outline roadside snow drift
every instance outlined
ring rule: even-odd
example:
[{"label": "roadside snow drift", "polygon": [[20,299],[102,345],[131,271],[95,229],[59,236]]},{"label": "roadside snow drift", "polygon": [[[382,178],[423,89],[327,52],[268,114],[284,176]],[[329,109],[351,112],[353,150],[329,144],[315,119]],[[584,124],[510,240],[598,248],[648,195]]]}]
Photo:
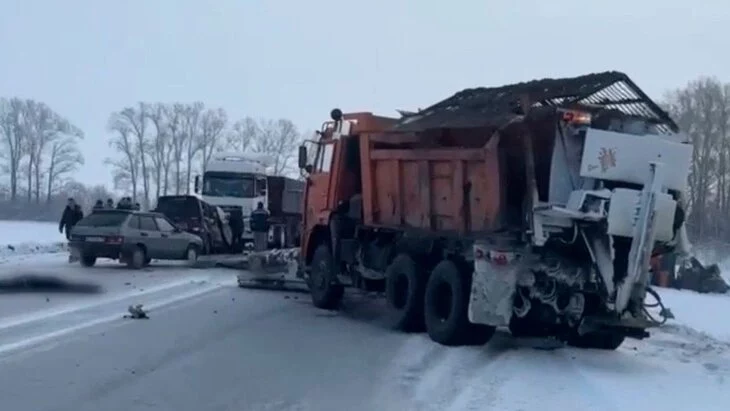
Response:
[{"label": "roadside snow drift", "polygon": [[58,228],[55,223],[43,222],[17,221],[0,221],[0,263],[4,262],[17,256],[27,256],[36,254],[55,253],[62,252],[67,250],[67,243],[64,235],[58,232]]}]

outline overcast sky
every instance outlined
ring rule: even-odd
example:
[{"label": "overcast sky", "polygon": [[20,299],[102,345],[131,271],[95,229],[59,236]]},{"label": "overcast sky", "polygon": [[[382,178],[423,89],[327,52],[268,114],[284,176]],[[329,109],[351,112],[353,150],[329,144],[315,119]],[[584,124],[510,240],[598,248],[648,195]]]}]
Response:
[{"label": "overcast sky", "polygon": [[105,125],[110,112],[139,101],[200,101],[227,109],[231,117],[289,117],[302,129],[318,128],[333,107],[395,115],[395,110],[425,107],[466,87],[497,85],[545,77],[569,76],[614,69],[626,72],[651,96],[658,99],[666,89],[682,86],[699,75],[714,75],[725,81],[730,80],[730,3],[726,0],[613,0],[608,2],[561,0],[453,0],[398,0],[336,1],[314,0],[123,0],[0,0],[0,95],[32,98],[46,102],[86,132],[83,150],[87,162],[76,178],[83,182],[111,184],[110,171],[102,162],[110,153]]}]

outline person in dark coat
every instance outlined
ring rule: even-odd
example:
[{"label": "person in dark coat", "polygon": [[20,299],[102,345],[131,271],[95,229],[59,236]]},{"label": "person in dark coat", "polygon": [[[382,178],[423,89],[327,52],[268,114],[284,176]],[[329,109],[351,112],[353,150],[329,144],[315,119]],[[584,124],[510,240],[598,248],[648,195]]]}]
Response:
[{"label": "person in dark coat", "polygon": [[102,200],[100,199],[96,201],[92,209],[92,211],[96,211],[99,210],[104,209],[104,204]]},{"label": "person in dark coat", "polygon": [[83,217],[83,212],[81,209],[80,205],[76,204],[73,198],[69,198],[67,205],[64,210],[61,219],[59,223],[59,233],[65,233],[67,239],[70,240],[70,234],[71,230]]},{"label": "person in dark coat", "polygon": [[232,235],[232,242],[231,246],[235,252],[244,249],[241,245],[242,241],[242,237],[244,229],[244,225],[243,216],[241,212],[231,212],[229,219],[229,225],[231,229]]},{"label": "person in dark coat", "polygon": [[255,251],[265,251],[268,246],[268,241],[269,221],[268,223],[269,214],[264,207],[263,202],[258,202],[257,207],[252,213],[250,219],[250,225],[254,238],[254,245]]},{"label": "person in dark coat", "polygon": [[140,211],[141,210],[141,206],[138,202],[134,204],[134,210]]},{"label": "person in dark coat", "polygon": [[133,205],[131,197],[122,197],[118,203],[116,208],[120,210],[130,210],[134,209],[134,205]]},{"label": "person in dark coat", "polygon": [[115,207],[115,206],[114,202],[112,198],[108,198],[105,205],[107,209],[114,209]]}]

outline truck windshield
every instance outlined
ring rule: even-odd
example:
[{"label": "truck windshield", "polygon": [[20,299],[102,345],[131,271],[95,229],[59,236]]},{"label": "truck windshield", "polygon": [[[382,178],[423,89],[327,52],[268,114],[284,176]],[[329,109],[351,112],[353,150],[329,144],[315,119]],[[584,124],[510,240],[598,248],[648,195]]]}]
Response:
[{"label": "truck windshield", "polygon": [[207,196],[226,197],[249,198],[255,197],[255,189],[254,178],[251,174],[211,172],[204,174],[203,178],[204,182],[202,194]]}]

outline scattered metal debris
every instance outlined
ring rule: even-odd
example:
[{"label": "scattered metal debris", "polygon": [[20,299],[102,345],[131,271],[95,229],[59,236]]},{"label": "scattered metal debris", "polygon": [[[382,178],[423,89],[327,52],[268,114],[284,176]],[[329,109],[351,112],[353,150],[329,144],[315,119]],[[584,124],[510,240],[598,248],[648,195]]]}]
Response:
[{"label": "scattered metal debris", "polygon": [[124,318],[133,319],[149,319],[149,317],[146,312],[142,309],[143,304],[139,304],[135,305],[130,305],[128,308],[129,315],[124,315]]}]

